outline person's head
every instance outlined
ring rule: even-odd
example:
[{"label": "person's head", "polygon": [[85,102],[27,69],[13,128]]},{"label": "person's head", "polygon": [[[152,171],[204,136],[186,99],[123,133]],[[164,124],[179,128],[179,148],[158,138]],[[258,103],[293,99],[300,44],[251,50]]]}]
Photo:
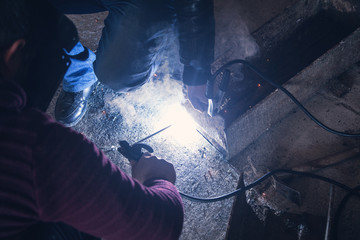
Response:
[{"label": "person's head", "polygon": [[0,0],[0,77],[6,79],[19,81],[23,81],[24,76],[28,72],[30,64],[37,56],[38,51],[43,44],[53,35],[52,30],[57,21],[56,16],[56,10],[47,1],[41,0]]},{"label": "person's head", "polygon": [[17,82],[25,90],[27,97],[27,106],[38,108],[45,111],[66,71],[69,64],[69,59],[65,54],[64,49],[70,51],[79,40],[75,26],[69,19],[62,14],[47,0],[0,0],[0,81],[8,81]]}]

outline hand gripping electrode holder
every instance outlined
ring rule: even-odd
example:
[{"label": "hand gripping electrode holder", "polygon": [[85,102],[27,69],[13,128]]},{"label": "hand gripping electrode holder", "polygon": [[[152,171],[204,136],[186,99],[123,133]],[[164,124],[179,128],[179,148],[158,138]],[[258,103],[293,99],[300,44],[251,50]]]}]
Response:
[{"label": "hand gripping electrode holder", "polygon": [[220,84],[219,87],[218,91],[214,97],[214,81],[215,81],[214,77],[210,78],[207,82],[206,89],[206,96],[208,99],[208,108],[207,113],[212,117],[219,113],[220,111],[220,106],[222,105],[224,98],[226,92],[229,84],[230,76],[230,72],[227,68],[223,73],[222,79]]},{"label": "hand gripping electrode holder", "polygon": [[130,161],[130,160],[139,161],[142,156],[144,152],[141,150],[144,149],[148,151],[148,152],[152,153],[155,151],[149,145],[141,143],[136,143],[132,145],[131,145],[126,141],[120,141],[119,143],[120,147],[117,150],[125,157]]}]

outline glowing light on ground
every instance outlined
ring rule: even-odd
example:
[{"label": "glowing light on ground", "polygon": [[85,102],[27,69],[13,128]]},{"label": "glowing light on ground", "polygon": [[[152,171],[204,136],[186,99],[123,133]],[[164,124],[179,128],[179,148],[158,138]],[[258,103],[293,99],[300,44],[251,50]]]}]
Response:
[{"label": "glowing light on ground", "polygon": [[170,142],[176,141],[176,144],[193,148],[200,147],[204,142],[203,137],[196,131],[200,128],[182,104],[186,101],[182,92],[182,85],[179,84],[168,78],[165,78],[164,81],[150,81],[140,88],[135,91],[123,94],[115,98],[110,99],[106,103],[117,108],[124,121],[124,127],[134,130],[134,131],[140,127],[142,132],[141,136],[145,136],[158,131],[169,125],[173,125],[159,134],[160,138],[164,138]]},{"label": "glowing light on ground", "polygon": [[180,103],[164,104],[160,110],[158,116],[159,116],[158,121],[153,121],[154,129],[160,129],[172,123],[172,127],[164,131],[164,137],[178,142],[184,144],[192,144],[196,143],[200,140],[198,132],[195,130],[198,128],[198,124],[194,120],[192,117]]}]

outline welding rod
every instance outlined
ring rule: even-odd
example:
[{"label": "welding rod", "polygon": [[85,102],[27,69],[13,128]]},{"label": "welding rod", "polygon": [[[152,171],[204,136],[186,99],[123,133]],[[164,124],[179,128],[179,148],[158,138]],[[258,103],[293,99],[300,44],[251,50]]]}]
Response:
[{"label": "welding rod", "polygon": [[172,125],[173,124],[169,125],[166,127],[146,137],[140,140],[133,144],[134,145],[142,142],[154,136],[167,129],[171,127]]},{"label": "welding rod", "polygon": [[328,210],[327,219],[325,235],[325,240],[329,240],[330,239],[330,235],[331,229],[330,229],[332,217],[332,210],[334,199],[334,195],[333,184],[330,185],[329,194],[329,201]]}]

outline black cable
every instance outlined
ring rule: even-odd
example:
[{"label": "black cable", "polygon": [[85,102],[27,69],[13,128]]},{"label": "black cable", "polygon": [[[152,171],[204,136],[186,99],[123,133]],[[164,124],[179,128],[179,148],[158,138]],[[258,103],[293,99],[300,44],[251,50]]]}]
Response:
[{"label": "black cable", "polygon": [[[234,196],[240,193],[250,189],[254,187],[262,182],[271,176],[280,173],[287,173],[299,175],[313,178],[321,180],[330,183],[348,191],[351,195],[355,195],[360,197],[360,193],[349,187],[332,179],[320,176],[315,174],[303,172],[299,172],[290,170],[282,169],[278,169],[270,172],[265,175],[254,182],[242,188],[236,190],[230,193],[220,196],[212,198],[202,198],[193,196],[180,192],[182,196],[191,200],[202,202],[214,202],[223,200]],[[280,85],[263,75],[258,69],[248,62],[244,60],[240,59],[236,59],[226,63],[217,70],[212,76],[210,80],[211,82],[215,81],[216,77],[228,67],[236,63],[240,63],[246,66],[256,73],[259,76],[273,86],[279,89],[285,93],[306,115],[318,125],[327,131],[336,135],[348,137],[360,137],[360,134],[351,134],[343,132],[338,131],[330,128],[321,122],[310,113],[289,91]]]},{"label": "black cable", "polygon": [[239,63],[240,63],[246,66],[256,73],[259,76],[267,82],[273,86],[279,89],[285,93],[306,115],[318,125],[327,131],[336,135],[347,137],[360,137],[360,134],[351,134],[343,132],[338,131],[330,128],[321,122],[310,113],[293,95],[286,89],[280,85],[263,75],[258,69],[248,62],[244,60],[240,59],[237,59],[230,61],[225,64],[216,71],[212,76],[211,80],[214,81],[216,77],[228,67],[234,64]]},{"label": "black cable", "polygon": [[216,197],[210,198],[202,198],[193,196],[180,192],[180,195],[190,200],[191,200],[210,203],[208,202],[215,202],[223,200],[232,197],[250,189],[256,186],[270,177],[277,174],[282,173],[286,173],[304,176],[320,180],[337,186],[347,191],[352,194],[357,196],[360,197],[360,193],[346,185],[338,182],[332,179],[311,173],[294,171],[293,170],[281,169],[277,169],[272,171],[271,171],[264,175],[260,178],[252,183],[246,186],[224,195]]},{"label": "black cable", "polygon": [[[333,228],[332,226],[333,232],[333,240],[337,240],[338,238],[338,226],[341,214],[342,211],[344,210],[347,203],[352,196],[354,196],[354,194],[353,192],[349,192],[342,200],[339,205],[335,213],[334,219],[333,222]],[[352,189],[357,192],[360,190],[360,186],[355,187],[357,188]]]}]

